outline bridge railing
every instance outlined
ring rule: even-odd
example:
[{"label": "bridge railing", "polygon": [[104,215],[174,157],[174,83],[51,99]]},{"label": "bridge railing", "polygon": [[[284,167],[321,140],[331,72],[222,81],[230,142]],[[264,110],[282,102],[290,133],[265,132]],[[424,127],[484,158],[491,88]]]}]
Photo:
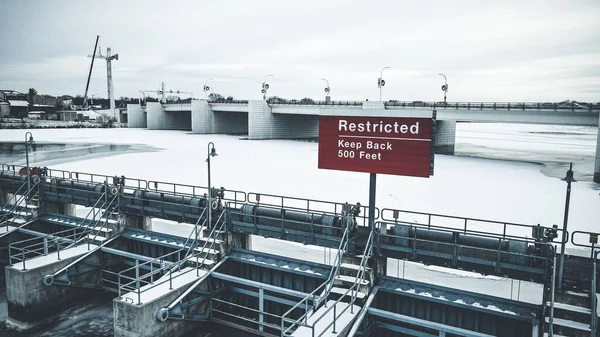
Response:
[{"label": "bridge railing", "polygon": [[452,109],[483,110],[552,110],[559,111],[569,110],[573,111],[600,110],[600,104],[588,103],[562,103],[540,102],[431,102],[415,101],[411,102],[401,101],[384,101],[385,107],[419,108]]},{"label": "bridge railing", "polygon": [[[420,212],[405,210],[384,208],[381,212],[381,219],[389,224],[397,223],[430,229],[451,230],[467,234],[480,235],[488,237],[508,239],[517,239],[532,242],[536,240],[532,238],[532,232],[540,226],[532,225],[464,217],[449,215]],[[563,237],[563,230],[559,228],[554,228],[559,238]],[[566,232],[564,241],[560,241],[556,243],[568,243],[569,234]]]},{"label": "bridge railing", "polygon": [[[283,209],[308,213],[313,214],[317,214],[322,213],[337,216],[342,216],[345,209],[352,205],[352,204],[304,198],[283,196],[278,195],[250,192],[247,195],[248,199],[248,203],[256,205],[277,207]],[[364,206],[360,205],[360,213],[356,216],[360,221],[360,225],[364,226],[368,226],[368,214],[369,206]],[[375,219],[379,218],[380,214],[379,208],[375,207]]]}]

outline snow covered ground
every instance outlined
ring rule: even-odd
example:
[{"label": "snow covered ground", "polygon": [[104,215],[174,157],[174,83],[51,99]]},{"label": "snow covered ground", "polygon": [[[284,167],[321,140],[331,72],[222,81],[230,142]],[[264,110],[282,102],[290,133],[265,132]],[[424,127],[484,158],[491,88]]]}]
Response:
[{"label": "snow covered ground", "polygon": [[[409,210],[520,223],[562,226],[566,184],[555,177],[565,177],[564,162],[574,161],[577,181],[573,186],[568,229],[600,231],[599,185],[585,180],[593,171],[596,136],[596,128],[471,123],[458,125],[456,151],[459,156],[436,155],[435,174],[430,179],[382,175],[377,176],[377,206]],[[136,129],[77,129],[65,130],[32,130],[36,142],[126,144],[135,144],[126,152],[108,153],[92,153],[74,158],[67,153],[55,153],[50,157],[38,151],[30,154],[32,164],[67,170],[207,186],[207,142],[214,142],[218,155],[211,160],[212,185],[250,192],[257,192],[344,202],[367,204],[369,179],[368,174],[317,169],[318,144],[313,142],[274,140],[260,141],[248,140],[241,136],[191,134],[183,131],[159,131]],[[403,269],[405,276],[428,282],[451,285],[501,296],[523,299],[523,290],[517,295],[517,282],[496,278],[467,277],[466,273],[443,270],[407,263],[405,268],[391,260],[388,273],[395,276]],[[328,260],[328,252],[308,246],[293,244],[285,248],[286,254],[318,262]],[[254,249],[281,254],[283,243],[255,237]],[[154,224],[156,229],[188,236],[187,226],[162,222]],[[24,130],[1,130],[0,142],[24,140]],[[24,158],[11,156],[10,164],[24,164]],[[520,284],[525,289],[536,287]],[[147,151],[151,146],[159,151]],[[537,163],[549,163],[549,167]]]}]

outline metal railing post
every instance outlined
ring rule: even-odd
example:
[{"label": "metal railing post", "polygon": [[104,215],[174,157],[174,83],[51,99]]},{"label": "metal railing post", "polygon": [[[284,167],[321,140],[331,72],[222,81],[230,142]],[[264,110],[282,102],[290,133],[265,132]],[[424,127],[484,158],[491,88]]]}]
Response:
[{"label": "metal railing post", "polygon": [[138,304],[141,304],[141,294],[140,289],[141,291],[140,284],[140,280],[139,265],[139,261],[140,260],[136,259],[136,281],[136,286],[138,294]]},{"label": "metal railing post", "polygon": [[55,239],[57,251],[57,259],[60,260],[60,245],[58,239]]},{"label": "metal railing post", "polygon": [[24,252],[25,254],[25,248],[23,248],[22,251],[22,259],[23,269],[21,270],[26,270],[25,261]]},{"label": "metal railing post", "polygon": [[337,318],[336,309],[337,305],[334,304],[333,309],[334,313],[333,322],[333,329],[332,333],[336,334],[336,324]]},{"label": "metal railing post", "polygon": [[597,325],[597,300],[596,296],[597,280],[597,261],[600,251],[596,252],[592,261],[592,270],[593,274],[592,276],[591,293],[590,291],[591,297],[591,320],[590,324],[591,332],[591,337],[596,337]]}]

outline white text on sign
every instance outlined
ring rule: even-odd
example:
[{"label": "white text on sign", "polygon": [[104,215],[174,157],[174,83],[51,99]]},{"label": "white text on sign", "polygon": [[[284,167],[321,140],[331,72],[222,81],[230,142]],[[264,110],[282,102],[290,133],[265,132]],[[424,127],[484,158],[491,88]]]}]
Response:
[{"label": "white text on sign", "polygon": [[416,122],[412,125],[402,124],[402,125],[397,122],[391,123],[384,123],[382,120],[378,123],[372,123],[368,121],[364,123],[353,123],[343,119],[340,119],[338,123],[338,130],[348,132],[375,133],[380,132],[402,134],[410,133],[415,135],[419,134],[419,122]]}]

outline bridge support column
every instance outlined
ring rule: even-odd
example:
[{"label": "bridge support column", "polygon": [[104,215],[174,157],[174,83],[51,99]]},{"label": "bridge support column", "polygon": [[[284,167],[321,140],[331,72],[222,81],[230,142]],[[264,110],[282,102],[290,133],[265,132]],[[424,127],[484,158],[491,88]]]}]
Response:
[{"label": "bridge support column", "polygon": [[252,237],[250,234],[236,233],[232,233],[232,243],[233,247],[238,248],[246,249],[248,250],[252,250]]},{"label": "bridge support column", "polygon": [[65,215],[70,216],[77,216],[76,211],[76,205],[67,203],[63,203],[51,201],[42,200],[41,205],[40,214],[48,213],[52,213]]},{"label": "bridge support column", "polygon": [[167,129],[166,124],[167,126],[167,115],[164,108],[160,102],[147,102],[147,128],[153,130],[163,130]]},{"label": "bridge support column", "polygon": [[248,134],[248,114],[241,112],[219,111],[215,112],[207,100],[203,99],[199,100],[192,100],[191,107],[192,133],[211,134]]},{"label": "bridge support column", "polygon": [[44,322],[48,318],[63,310],[73,306],[73,302],[79,299],[85,299],[90,297],[90,291],[88,290],[71,287],[53,285],[47,286],[42,283],[42,278],[46,275],[51,274],[72,262],[82,255],[70,257],[30,269],[22,270],[22,265],[20,264],[5,267],[6,294],[7,298],[8,312],[7,324],[22,329],[29,329]]},{"label": "bridge support column", "polygon": [[150,217],[137,215],[123,214],[123,219],[125,226],[131,228],[142,229],[152,231],[152,218]]},{"label": "bridge support column", "polygon": [[448,120],[441,121],[437,120],[436,123],[436,131],[434,145],[433,150],[435,154],[446,154],[453,155],[455,148],[456,121],[452,121]]},{"label": "bridge support column", "polygon": [[147,128],[147,121],[146,114],[143,109],[141,105],[137,104],[127,104],[127,110],[128,128]]},{"label": "bridge support column", "polygon": [[192,132],[195,133],[207,134],[214,133],[213,129],[214,119],[214,113],[208,101],[204,99],[198,100],[191,100],[191,118]]},{"label": "bridge support column", "polygon": [[250,100],[248,104],[248,139],[298,139],[317,138],[318,134],[319,116],[315,115],[272,114],[272,109],[265,100]]},{"label": "bridge support column", "polygon": [[[189,282],[171,290],[165,289],[165,293],[157,298],[146,303],[137,304],[136,302],[132,303],[119,298],[113,299],[114,336],[129,337],[164,337],[181,336],[186,334],[197,327],[196,322],[184,320],[176,320],[168,319],[162,322],[157,319],[157,314],[159,310],[166,307],[179,297],[183,292],[187,290],[191,282]],[[204,280],[196,289],[199,291],[209,292],[208,282]],[[207,310],[207,304],[201,304],[202,309],[197,310],[201,312]],[[137,298],[137,294],[130,294],[123,295],[123,298],[130,296]]]},{"label": "bridge support column", "polygon": [[595,159],[595,163],[594,176],[593,181],[597,183],[600,183],[600,116],[599,118],[599,122],[597,140],[596,152]]}]

